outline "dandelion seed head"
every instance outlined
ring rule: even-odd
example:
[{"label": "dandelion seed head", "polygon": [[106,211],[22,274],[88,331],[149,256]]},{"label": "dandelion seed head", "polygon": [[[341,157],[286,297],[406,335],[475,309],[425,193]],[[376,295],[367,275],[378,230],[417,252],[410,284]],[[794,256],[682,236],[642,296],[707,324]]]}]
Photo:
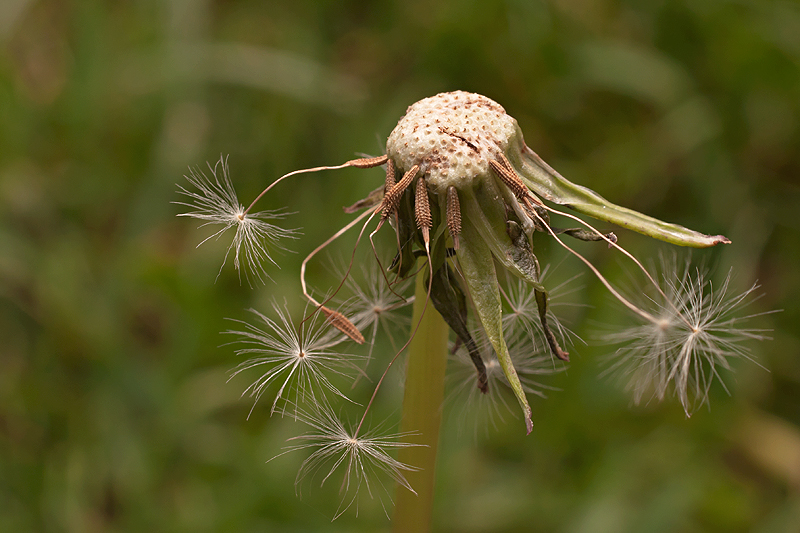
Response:
[{"label": "dandelion seed head", "polygon": [[459,186],[489,174],[489,161],[506,148],[517,130],[517,123],[498,103],[482,95],[460,91],[443,93],[421,100],[410,106],[387,140],[387,153],[402,168],[408,169],[415,165],[428,175],[431,187],[438,192],[443,192],[451,185]]},{"label": "dandelion seed head", "polygon": [[[276,389],[271,409],[308,424],[309,432],[293,439],[286,451],[309,450],[295,478],[298,493],[302,480],[317,476],[321,485],[340,475],[342,500],[336,516],[353,506],[361,491],[389,493],[379,478],[386,477],[413,492],[402,472],[415,469],[391,457],[390,450],[413,445],[402,441],[409,434],[382,434],[380,429],[359,431],[386,373],[411,340],[397,348],[391,331],[406,318],[396,311],[414,300],[402,297],[402,279],[422,274],[427,284],[427,300],[418,302],[422,314],[430,303],[470,350],[461,349],[453,359],[464,369],[457,390],[465,391],[469,403],[485,406],[492,422],[509,408],[508,398],[516,397],[529,434],[534,423],[526,394],[545,396],[541,376],[562,370],[570,355],[559,347],[572,335],[553,315],[549,301],[560,287],[548,292],[531,242],[535,231],[547,234],[584,262],[616,297],[646,322],[616,333],[613,340],[622,344],[612,366],[630,377],[636,402],[650,392],[659,399],[672,389],[688,413],[694,401],[706,402],[710,385],[721,368],[730,369],[729,359],[750,354],[739,341],[761,335],[728,317],[750,293],[726,300],[727,283],[717,292],[698,275],[664,279],[665,303],[651,298],[652,314],[640,309],[619,294],[589,261],[561,241],[560,233],[582,240],[602,240],[639,262],[617,244],[614,233],[602,233],[580,219],[545,205],[544,201],[568,207],[586,215],[677,244],[704,247],[731,242],[721,235],[709,236],[614,205],[587,188],[569,182],[526,145],[516,120],[494,101],[478,94],[456,91],[427,98],[410,106],[389,136],[384,155],[351,160],[339,165],[304,169],[286,173],[264,189],[248,208],[240,204],[231,182],[226,158],[209,167],[210,177],[194,168],[186,178],[192,187],[179,189],[190,212],[179,214],[221,227],[199,244],[236,228],[219,272],[232,254],[234,268],[250,282],[269,278],[264,266],[276,265],[271,254],[296,233],[273,224],[286,215],[281,211],[250,212],[250,208],[280,182],[298,174],[337,169],[386,167],[385,182],[345,212],[365,211],[309,254],[302,263],[300,272],[302,291],[315,310],[298,324],[290,318],[287,307],[273,304],[276,320],[253,310],[257,319],[230,333],[241,346],[236,353],[249,358],[234,369],[232,377],[257,367],[263,374],[244,391],[254,397],[253,409],[267,389]],[[320,304],[308,290],[305,267],[316,254],[357,224],[362,224],[357,243],[367,234],[375,252],[373,237],[384,226],[396,229],[397,258],[387,272],[365,271],[367,283],[357,283],[350,275],[355,249],[342,284]],[[396,350],[374,390],[356,430],[346,427],[330,406],[328,396],[347,399],[334,381],[365,374],[356,363],[370,359],[379,327],[387,333]],[[371,338],[367,357],[348,354],[340,348],[348,338],[360,344],[365,341],[363,330]],[[588,229],[551,227],[549,213],[565,215]],[[345,284],[354,294],[335,310],[325,307]],[[506,293],[499,287],[498,270],[522,279]],[[428,326],[420,317],[410,333],[428,336]],[[414,270],[415,258],[425,254],[427,269]],[[408,379],[430,380],[431,372],[420,372]],[[478,323],[477,333],[467,331],[470,319]],[[412,358],[427,355],[412,345]]]}]

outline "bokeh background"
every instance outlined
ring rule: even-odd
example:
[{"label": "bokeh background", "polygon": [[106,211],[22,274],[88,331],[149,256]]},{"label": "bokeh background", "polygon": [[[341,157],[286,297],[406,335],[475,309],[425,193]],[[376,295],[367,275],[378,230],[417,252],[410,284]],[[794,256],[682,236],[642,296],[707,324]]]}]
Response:
[{"label": "bokeh background", "polygon": [[[556,266],[553,283],[583,272],[563,308],[565,322],[579,335],[570,369],[546,382],[559,390],[533,402],[536,430],[527,438],[514,414],[477,433],[457,399],[447,403],[434,520],[436,531],[650,532],[796,532],[800,526],[800,238],[800,4],[790,1],[480,0],[294,1],[219,0],[64,1],[2,0],[0,15],[0,531],[378,531],[390,526],[378,503],[367,500],[331,524],[338,503],[337,486],[304,487],[302,500],[294,495],[294,475],[304,455],[287,455],[267,463],[300,428],[260,406],[247,418],[252,401],[239,395],[256,375],[226,381],[239,360],[220,333],[253,306],[268,312],[273,297],[302,314],[297,265],[303,256],[349,219],[341,210],[381,183],[381,170],[347,170],[304,176],[270,194],[262,208],[290,207],[289,226],[304,229],[267,284],[249,288],[228,264],[215,281],[228,239],[194,248],[208,234],[178,214],[176,190],[188,168],[228,155],[232,177],[245,204],[274,178],[292,169],[343,162],[358,153],[382,154],[385,138],[409,104],[438,92],[459,89],[482,93],[501,103],[520,123],[529,145],[565,175],[616,202],[709,233],[725,233],[735,244],[692,255],[713,268],[717,284],[733,268],[733,287],[741,292],[758,279],[762,296],[744,314],[781,309],[753,324],[772,329],[773,340],[751,346],[762,368],[743,360],[724,376],[731,395],[715,384],[710,405],[687,419],[677,401],[635,407],[621,385],[600,375],[607,347],[593,340],[592,326],[623,316],[599,284],[545,239],[536,244],[541,259]],[[580,246],[616,283],[630,283],[630,266],[602,246]],[[312,264],[310,276],[323,291],[336,281],[330,264],[348,256],[353,241],[345,241],[331,257]],[[644,260],[669,247],[620,230],[620,241]],[[382,393],[375,416],[399,419],[398,386]],[[380,343],[375,351],[383,362],[391,351]]]}]

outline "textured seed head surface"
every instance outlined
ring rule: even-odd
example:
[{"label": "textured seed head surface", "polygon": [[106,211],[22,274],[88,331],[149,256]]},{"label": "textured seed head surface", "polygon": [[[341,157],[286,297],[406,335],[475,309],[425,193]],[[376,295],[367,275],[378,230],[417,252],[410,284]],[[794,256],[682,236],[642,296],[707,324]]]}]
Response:
[{"label": "textured seed head surface", "polygon": [[505,152],[511,138],[517,130],[516,120],[507,114],[501,105],[482,95],[460,91],[455,91],[426,98],[410,106],[389,137],[387,143],[387,154],[404,171],[415,165],[420,165],[420,171],[426,175],[429,188],[436,193],[444,193],[449,185],[461,188],[467,186],[475,177],[490,175],[489,160],[496,160],[501,152]]}]

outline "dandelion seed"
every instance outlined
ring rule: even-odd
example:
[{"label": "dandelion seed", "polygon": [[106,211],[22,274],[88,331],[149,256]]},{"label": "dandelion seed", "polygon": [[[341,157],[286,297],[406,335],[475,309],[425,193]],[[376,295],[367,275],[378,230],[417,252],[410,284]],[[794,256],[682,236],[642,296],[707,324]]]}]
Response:
[{"label": "dandelion seed", "polygon": [[[372,500],[377,497],[388,517],[386,501],[391,502],[391,493],[395,484],[402,486],[411,492],[416,493],[404,476],[403,472],[419,470],[396,460],[390,454],[391,450],[420,445],[403,441],[416,433],[411,432],[388,434],[381,434],[382,427],[377,427],[362,435],[357,435],[352,429],[348,429],[327,402],[318,402],[307,409],[296,407],[292,416],[311,427],[311,432],[288,439],[298,443],[285,447],[285,451],[276,457],[295,451],[314,450],[302,463],[296,477],[295,485],[296,491],[300,495],[302,482],[308,477],[321,476],[320,487],[338,472],[341,476],[340,492],[341,501],[333,519],[337,518],[355,504],[357,514],[359,496],[364,489]],[[392,482],[388,488],[384,483],[387,478]]]},{"label": "dandelion seed", "polygon": [[715,377],[726,391],[720,369],[731,371],[731,359],[742,358],[755,362],[746,341],[767,339],[768,330],[748,327],[749,320],[769,313],[757,313],[739,317],[741,311],[755,300],[756,284],[740,294],[731,295],[729,288],[731,277],[730,271],[721,286],[715,288],[704,271],[691,269],[688,261],[678,270],[674,257],[672,262],[662,261],[662,276],[661,287],[668,300],[659,295],[650,296],[648,302],[653,318],[637,325],[603,335],[603,340],[620,346],[610,358],[612,364],[605,373],[616,373],[628,378],[627,388],[632,391],[634,402],[639,404],[647,395],[660,401],[670,392],[678,397],[688,417],[698,406],[708,402],[709,391]]},{"label": "dandelion seed", "polygon": [[271,383],[281,383],[272,405],[271,412],[275,412],[279,400],[287,398],[287,394],[293,390],[297,395],[295,403],[316,402],[320,400],[319,394],[327,391],[350,401],[329,379],[326,373],[351,379],[362,372],[356,363],[362,360],[363,356],[335,351],[334,347],[344,342],[345,337],[336,330],[317,312],[297,328],[289,315],[287,306],[281,307],[273,302],[273,307],[279,318],[278,322],[252,309],[264,326],[238,321],[246,328],[242,331],[229,330],[224,333],[238,336],[237,342],[249,346],[236,350],[237,355],[254,355],[250,359],[238,365],[232,374],[231,378],[249,369],[267,367],[266,371],[243,392],[255,398],[254,407]]},{"label": "dandelion seed", "polygon": [[189,176],[185,176],[191,185],[196,188],[197,192],[179,186],[179,193],[189,198],[188,202],[173,202],[194,210],[180,215],[205,221],[200,227],[208,225],[222,225],[223,227],[199,243],[198,247],[211,239],[217,239],[229,229],[236,226],[235,235],[226,252],[220,271],[233,251],[233,263],[241,278],[242,270],[251,286],[254,278],[263,283],[269,276],[264,268],[264,263],[268,262],[277,265],[270,255],[270,248],[286,249],[278,242],[283,238],[296,238],[297,230],[282,228],[269,222],[285,218],[287,213],[280,211],[263,211],[249,214],[239,202],[230,178],[227,159],[222,157],[213,167],[208,163],[211,178],[197,168],[191,169]]}]

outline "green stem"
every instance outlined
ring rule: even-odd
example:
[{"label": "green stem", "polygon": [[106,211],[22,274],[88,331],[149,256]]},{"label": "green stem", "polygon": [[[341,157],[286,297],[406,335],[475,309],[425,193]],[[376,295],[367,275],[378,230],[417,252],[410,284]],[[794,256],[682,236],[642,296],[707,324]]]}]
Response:
[{"label": "green stem", "polygon": [[444,320],[427,299],[427,288],[424,277],[418,274],[413,312],[412,328],[419,323],[418,327],[409,347],[406,372],[401,431],[413,431],[419,433],[409,438],[409,442],[424,445],[400,448],[398,460],[420,470],[406,473],[406,478],[417,493],[413,493],[402,487],[398,487],[393,525],[393,533],[424,533],[430,531],[435,481],[435,470],[444,392],[444,381],[447,358],[447,345],[449,329]]}]

